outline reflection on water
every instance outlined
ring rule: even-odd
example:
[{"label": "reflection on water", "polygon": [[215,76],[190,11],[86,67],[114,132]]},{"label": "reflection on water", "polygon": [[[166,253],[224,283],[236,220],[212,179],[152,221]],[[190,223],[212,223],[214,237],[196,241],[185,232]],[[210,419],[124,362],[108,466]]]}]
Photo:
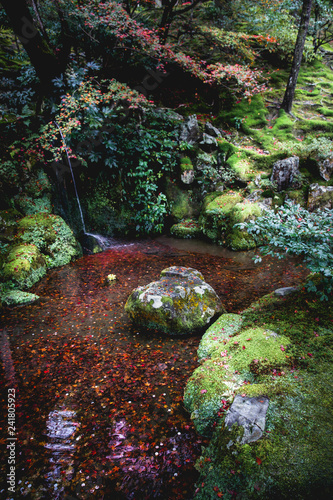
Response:
[{"label": "reflection on water", "polygon": [[52,498],[57,500],[63,498],[64,491],[62,485],[64,476],[68,482],[73,476],[73,463],[74,465],[73,454],[75,449],[75,445],[73,440],[79,424],[73,420],[76,416],[76,412],[68,410],[55,410],[50,412],[46,423],[47,431],[47,435],[49,439],[45,446],[46,449],[51,451],[50,464],[50,471],[45,475],[50,486],[50,492],[52,492]]},{"label": "reflection on water", "polygon": [[[189,416],[183,408],[183,391],[188,379],[198,365],[196,355],[200,335],[173,337],[135,329],[124,312],[124,305],[132,289],[158,279],[162,269],[175,265],[197,268],[220,297],[228,312],[241,311],[257,298],[277,288],[297,285],[308,272],[301,267],[295,268],[293,260],[277,261],[265,257],[260,265],[254,265],[248,254],[232,254],[232,258],[221,248],[199,242],[177,240],[177,248],[171,238],[155,241],[137,242],[129,246],[116,246],[99,254],[86,256],[67,266],[52,270],[30,290],[41,297],[40,302],[23,307],[2,310],[1,319],[6,328],[2,333],[1,351],[8,384],[15,378],[17,384],[18,404],[17,419],[19,450],[16,459],[17,479],[21,489],[20,499],[84,499],[141,500],[149,498],[181,500],[192,500],[197,473],[194,466],[205,441],[196,434]],[[118,280],[110,284],[106,278],[110,274],[115,274]],[[5,406],[0,415],[4,420],[6,413]],[[6,387],[1,400],[6,401]]]},{"label": "reflection on water", "polygon": [[162,244],[171,246],[172,247],[189,252],[197,252],[203,254],[219,256],[223,258],[231,259],[235,263],[242,264],[248,266],[254,266],[253,260],[252,258],[259,252],[255,251],[250,251],[234,252],[224,247],[212,244],[203,240],[195,239],[179,239],[166,236],[161,236],[155,240]]}]

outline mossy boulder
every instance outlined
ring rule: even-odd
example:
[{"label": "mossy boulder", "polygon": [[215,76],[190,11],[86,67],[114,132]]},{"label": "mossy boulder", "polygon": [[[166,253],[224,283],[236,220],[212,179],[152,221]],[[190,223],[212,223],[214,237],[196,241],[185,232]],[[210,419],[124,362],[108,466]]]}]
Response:
[{"label": "mossy boulder", "polygon": [[262,209],[259,203],[253,203],[245,200],[240,203],[237,203],[233,208],[230,215],[230,228],[227,234],[226,241],[228,247],[235,251],[243,251],[252,249],[256,247],[257,243],[253,235],[248,234],[247,231],[234,227],[237,224],[250,221],[254,219],[262,214]]},{"label": "mossy boulder", "polygon": [[202,212],[200,218],[200,223],[202,228],[203,234],[213,241],[217,242],[222,240],[223,234],[227,229],[230,222],[230,217],[233,209],[236,204],[241,202],[243,199],[242,195],[233,191],[230,191],[222,195],[214,196],[212,200],[204,203]]},{"label": "mossy boulder", "polygon": [[256,328],[250,328],[243,331],[234,337],[230,338],[223,348],[223,357],[219,350],[212,354],[212,359],[220,359],[220,357],[226,358],[229,365],[230,363],[235,370],[244,373],[250,372],[256,375],[270,372],[271,370],[275,369],[279,370],[290,364],[289,356],[286,353],[290,340],[283,335],[279,335],[271,330],[260,327]]},{"label": "mossy boulder", "polygon": [[192,219],[185,219],[185,220],[179,223],[173,225],[170,230],[171,235],[175,236],[177,238],[184,238],[182,239],[199,237],[201,234],[201,229],[200,224],[196,221]]},{"label": "mossy boulder", "polygon": [[313,211],[319,209],[327,208],[331,209],[333,206],[333,186],[324,186],[317,184],[310,184],[309,190],[307,208],[309,211]]},{"label": "mossy boulder", "polygon": [[1,297],[3,305],[8,306],[25,305],[30,304],[37,301],[39,298],[39,296],[35,294],[21,291],[22,290],[13,290],[11,291],[6,293]]},{"label": "mossy boulder", "polygon": [[201,339],[198,349],[197,354],[199,361],[210,357],[215,351],[221,347],[233,336],[240,330],[242,323],[242,319],[241,315],[235,314],[227,314],[222,315],[210,326]]},{"label": "mossy boulder", "polygon": [[20,288],[26,289],[30,287],[41,279],[46,273],[47,264],[45,258],[36,246],[31,244],[20,244],[11,247],[8,252],[4,263],[2,267],[1,273],[4,281],[10,281]]},{"label": "mossy boulder", "polygon": [[239,374],[236,374],[232,368],[218,359],[208,359],[194,371],[187,383],[184,393],[184,405],[186,409],[190,414],[197,432],[201,435],[208,437],[212,435],[214,421],[215,422],[218,418],[219,409],[223,406],[222,399],[231,403],[235,395],[235,391],[243,384],[244,380]]},{"label": "mossy boulder", "polygon": [[139,328],[152,329],[171,334],[185,334],[197,332],[207,327],[213,317],[224,311],[221,301],[211,286],[206,283],[201,273],[194,269],[175,266],[162,271],[160,279],[145,286],[139,287],[132,292],[125,305],[125,310],[135,325]]},{"label": "mossy boulder", "polygon": [[28,243],[36,246],[46,257],[48,267],[57,267],[67,264],[82,254],[81,246],[76,240],[72,231],[60,216],[43,213],[27,216],[18,221],[18,240],[23,243]]},{"label": "mossy boulder", "polygon": [[[232,401],[237,391],[249,376],[254,377],[276,370],[280,370],[290,364],[289,358],[286,353],[289,339],[272,331],[261,328],[249,328],[233,336],[224,336],[218,322],[217,329],[220,333],[220,339],[216,336],[216,348],[207,350],[211,358],[207,360],[198,368],[194,372],[187,383],[184,394],[184,406],[190,413],[197,431],[201,434],[208,436],[212,433],[212,424],[217,418],[222,399]],[[234,325],[230,335],[234,333],[238,325]],[[207,340],[208,335],[203,341],[202,349]]]},{"label": "mossy boulder", "polygon": [[[333,373],[331,364],[324,364],[317,373],[309,373],[302,370],[288,374],[288,380],[280,384],[280,390],[270,397],[263,436],[258,441],[247,444],[241,444],[244,436],[242,427],[235,425],[230,431],[226,430],[223,418],[219,419],[209,446],[205,449],[196,466],[200,474],[196,498],[203,500],[213,497],[209,494],[215,487],[215,492],[232,490],[236,493],[241,493],[242,498],[264,500],[268,498],[287,500],[294,498],[299,500],[316,498],[325,499],[331,496],[333,485],[333,438],[332,415],[333,394],[331,380]],[[247,385],[240,390],[247,392]]]},{"label": "mossy boulder", "polygon": [[198,210],[197,203],[193,194],[192,190],[182,190],[174,180],[168,179],[166,189],[166,194],[171,210],[171,215],[175,221],[180,222],[184,219],[195,217],[198,215]]}]

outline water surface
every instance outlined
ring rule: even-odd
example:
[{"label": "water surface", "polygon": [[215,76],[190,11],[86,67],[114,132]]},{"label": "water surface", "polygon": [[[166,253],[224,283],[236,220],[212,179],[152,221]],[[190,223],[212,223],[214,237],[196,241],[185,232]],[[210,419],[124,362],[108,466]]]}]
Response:
[{"label": "water surface", "polygon": [[[163,238],[156,241],[139,242],[126,246],[118,245],[99,254],[84,257],[69,265],[52,270],[31,291],[41,296],[40,302],[28,306],[2,310],[2,356],[5,361],[1,374],[5,383],[2,387],[2,402],[6,405],[7,387],[17,386],[17,426],[16,465],[17,497],[33,499],[149,499],[153,498],[183,500],[192,499],[197,475],[194,464],[205,441],[196,434],[182,401],[186,381],[198,364],[195,355],[201,336],[170,337],[133,328],[124,312],[124,305],[132,289],[158,279],[161,269],[174,265],[182,265],[198,269],[221,298],[228,312],[240,312],[257,298],[279,287],[297,285],[308,272],[303,268],[295,266],[293,261],[275,261],[266,257],[260,265],[254,265],[248,255],[227,253],[218,247]],[[118,280],[110,286],[106,281],[107,274],[116,274]],[[2,478],[6,475],[6,458],[3,454]],[[2,485],[0,490],[6,499],[6,486]],[[1,418],[7,417],[5,407]],[[6,430],[6,421],[1,427]]]}]

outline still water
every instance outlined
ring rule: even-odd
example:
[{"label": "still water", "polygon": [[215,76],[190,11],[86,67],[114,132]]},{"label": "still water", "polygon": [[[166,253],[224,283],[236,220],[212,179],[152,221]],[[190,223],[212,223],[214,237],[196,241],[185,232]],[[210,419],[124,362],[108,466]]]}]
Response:
[{"label": "still water", "polygon": [[[187,500],[193,498],[197,476],[194,464],[206,442],[196,434],[182,401],[186,381],[197,366],[196,352],[200,339],[200,335],[172,337],[134,329],[124,311],[124,305],[133,288],[157,280],[162,269],[174,265],[192,267],[202,272],[207,282],[216,290],[228,312],[240,312],[257,298],[279,287],[297,285],[308,271],[291,260],[276,261],[266,257],[260,265],[254,265],[250,254],[228,252],[218,247],[195,241],[184,241],[160,238],[128,245],[117,244],[99,254],[84,257],[69,265],[52,270],[31,291],[42,297],[37,304],[1,310],[1,353],[3,362],[1,367],[2,435],[6,440],[7,422],[7,391],[10,387],[16,390],[15,495],[9,494],[5,480],[0,487],[0,498],[55,499],[124,499],[128,500],[161,499]],[[8,458],[5,452],[2,456],[1,478],[5,478],[8,471]],[[106,276],[115,273],[117,281],[109,285]]]}]

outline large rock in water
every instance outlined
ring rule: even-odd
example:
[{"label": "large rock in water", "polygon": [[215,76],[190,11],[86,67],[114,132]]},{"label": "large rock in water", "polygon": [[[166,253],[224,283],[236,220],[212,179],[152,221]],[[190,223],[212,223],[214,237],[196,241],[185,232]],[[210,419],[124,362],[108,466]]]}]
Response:
[{"label": "large rock in water", "polygon": [[211,286],[205,282],[202,274],[195,269],[175,266],[163,270],[159,280],[138,288],[131,293],[125,305],[125,310],[135,325],[149,329],[154,329],[171,334],[182,334],[191,333],[205,328],[216,314],[226,312],[218,296]]}]

